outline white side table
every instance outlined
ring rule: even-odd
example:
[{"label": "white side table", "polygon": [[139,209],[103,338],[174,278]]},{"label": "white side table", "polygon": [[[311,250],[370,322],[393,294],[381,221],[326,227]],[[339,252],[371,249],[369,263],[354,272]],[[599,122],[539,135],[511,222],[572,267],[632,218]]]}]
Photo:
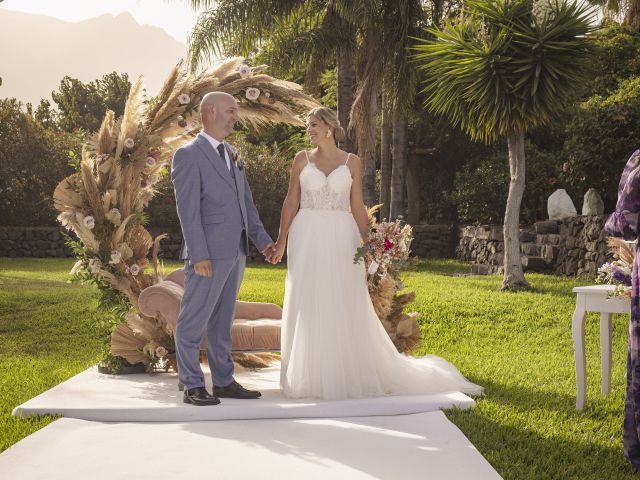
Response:
[{"label": "white side table", "polygon": [[572,290],[577,295],[572,324],[572,332],[574,347],[574,355],[576,374],[577,390],[576,409],[583,410],[586,398],[586,373],[585,340],[584,331],[586,312],[600,312],[600,330],[602,393],[608,394],[610,390],[611,368],[611,360],[612,356],[611,349],[612,342],[611,337],[612,326],[611,319],[613,313],[630,313],[630,300],[626,298],[615,298],[607,299],[607,294],[612,291],[614,287],[610,285],[596,285],[592,286],[576,287]]}]

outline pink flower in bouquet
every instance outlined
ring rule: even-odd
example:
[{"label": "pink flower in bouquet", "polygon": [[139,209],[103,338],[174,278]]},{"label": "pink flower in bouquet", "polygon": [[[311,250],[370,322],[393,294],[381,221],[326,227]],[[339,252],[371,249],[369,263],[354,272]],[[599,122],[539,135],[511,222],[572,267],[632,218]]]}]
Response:
[{"label": "pink flower in bouquet", "polygon": [[385,239],[384,242],[384,250],[385,252],[393,248],[393,241],[392,243],[389,239]]}]

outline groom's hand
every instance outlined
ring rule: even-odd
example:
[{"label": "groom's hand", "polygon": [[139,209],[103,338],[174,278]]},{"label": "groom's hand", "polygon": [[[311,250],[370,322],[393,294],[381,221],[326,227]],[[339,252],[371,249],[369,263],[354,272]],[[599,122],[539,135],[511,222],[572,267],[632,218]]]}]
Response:
[{"label": "groom's hand", "polygon": [[265,258],[269,263],[274,263],[273,260],[273,255],[275,250],[275,246],[273,242],[270,242],[261,252]]},{"label": "groom's hand", "polygon": [[196,274],[200,276],[211,277],[213,276],[213,271],[211,262],[208,258],[207,260],[203,260],[194,264],[194,269]]}]

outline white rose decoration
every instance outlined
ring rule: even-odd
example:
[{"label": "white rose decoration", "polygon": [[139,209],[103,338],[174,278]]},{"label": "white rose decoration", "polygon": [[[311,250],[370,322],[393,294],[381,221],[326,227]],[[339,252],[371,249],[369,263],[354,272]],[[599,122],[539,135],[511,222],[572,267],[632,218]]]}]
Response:
[{"label": "white rose decoration", "polygon": [[146,166],[150,168],[151,168],[155,167],[157,163],[154,157],[149,156],[146,160]]},{"label": "white rose decoration", "polygon": [[120,252],[116,250],[112,250],[111,253],[111,257],[109,263],[113,265],[120,263],[122,259],[121,253]]},{"label": "white rose decoration", "polygon": [[124,142],[124,146],[129,149],[132,149],[135,145],[135,141],[131,138],[126,138]]},{"label": "white rose decoration", "polygon": [[251,87],[246,90],[245,95],[248,100],[254,101],[258,99],[260,95],[260,91],[259,89],[254,87]]},{"label": "white rose decoration", "polygon": [[95,220],[93,216],[85,216],[83,220],[83,225],[88,228],[92,230],[95,226]]},{"label": "white rose decoration", "polygon": [[190,97],[188,94],[184,93],[178,96],[178,100],[181,105],[186,105],[190,103]]},{"label": "white rose decoration", "polygon": [[135,276],[139,274],[141,269],[140,268],[137,264],[132,264],[129,268],[129,272],[133,275]]},{"label": "white rose decoration", "polygon": [[168,352],[166,348],[162,346],[158,346],[155,351],[155,355],[160,358],[161,358],[167,355]]},{"label": "white rose decoration", "polygon": [[107,219],[116,226],[119,226],[121,223],[121,215],[120,211],[116,208],[113,208],[109,210],[109,211],[106,215]]},{"label": "white rose decoration", "polygon": [[88,268],[91,273],[97,274],[101,266],[101,262],[97,259],[93,258],[89,260],[88,264]]},{"label": "white rose decoration", "polygon": [[252,69],[247,65],[242,65],[238,68],[238,72],[242,78],[247,78],[251,76],[252,74]]}]

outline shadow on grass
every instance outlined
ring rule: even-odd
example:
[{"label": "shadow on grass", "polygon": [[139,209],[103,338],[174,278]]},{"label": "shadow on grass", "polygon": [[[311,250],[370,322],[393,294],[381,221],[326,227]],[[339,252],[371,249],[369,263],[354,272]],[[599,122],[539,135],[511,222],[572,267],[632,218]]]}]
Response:
[{"label": "shadow on grass", "polygon": [[545,436],[527,429],[520,429],[497,422],[477,410],[467,412],[459,411],[446,412],[450,420],[454,422],[500,474],[507,480],[543,479],[548,480],[595,480],[632,479],[637,478],[636,470],[623,458],[622,446],[604,446],[593,442],[550,436]]}]

